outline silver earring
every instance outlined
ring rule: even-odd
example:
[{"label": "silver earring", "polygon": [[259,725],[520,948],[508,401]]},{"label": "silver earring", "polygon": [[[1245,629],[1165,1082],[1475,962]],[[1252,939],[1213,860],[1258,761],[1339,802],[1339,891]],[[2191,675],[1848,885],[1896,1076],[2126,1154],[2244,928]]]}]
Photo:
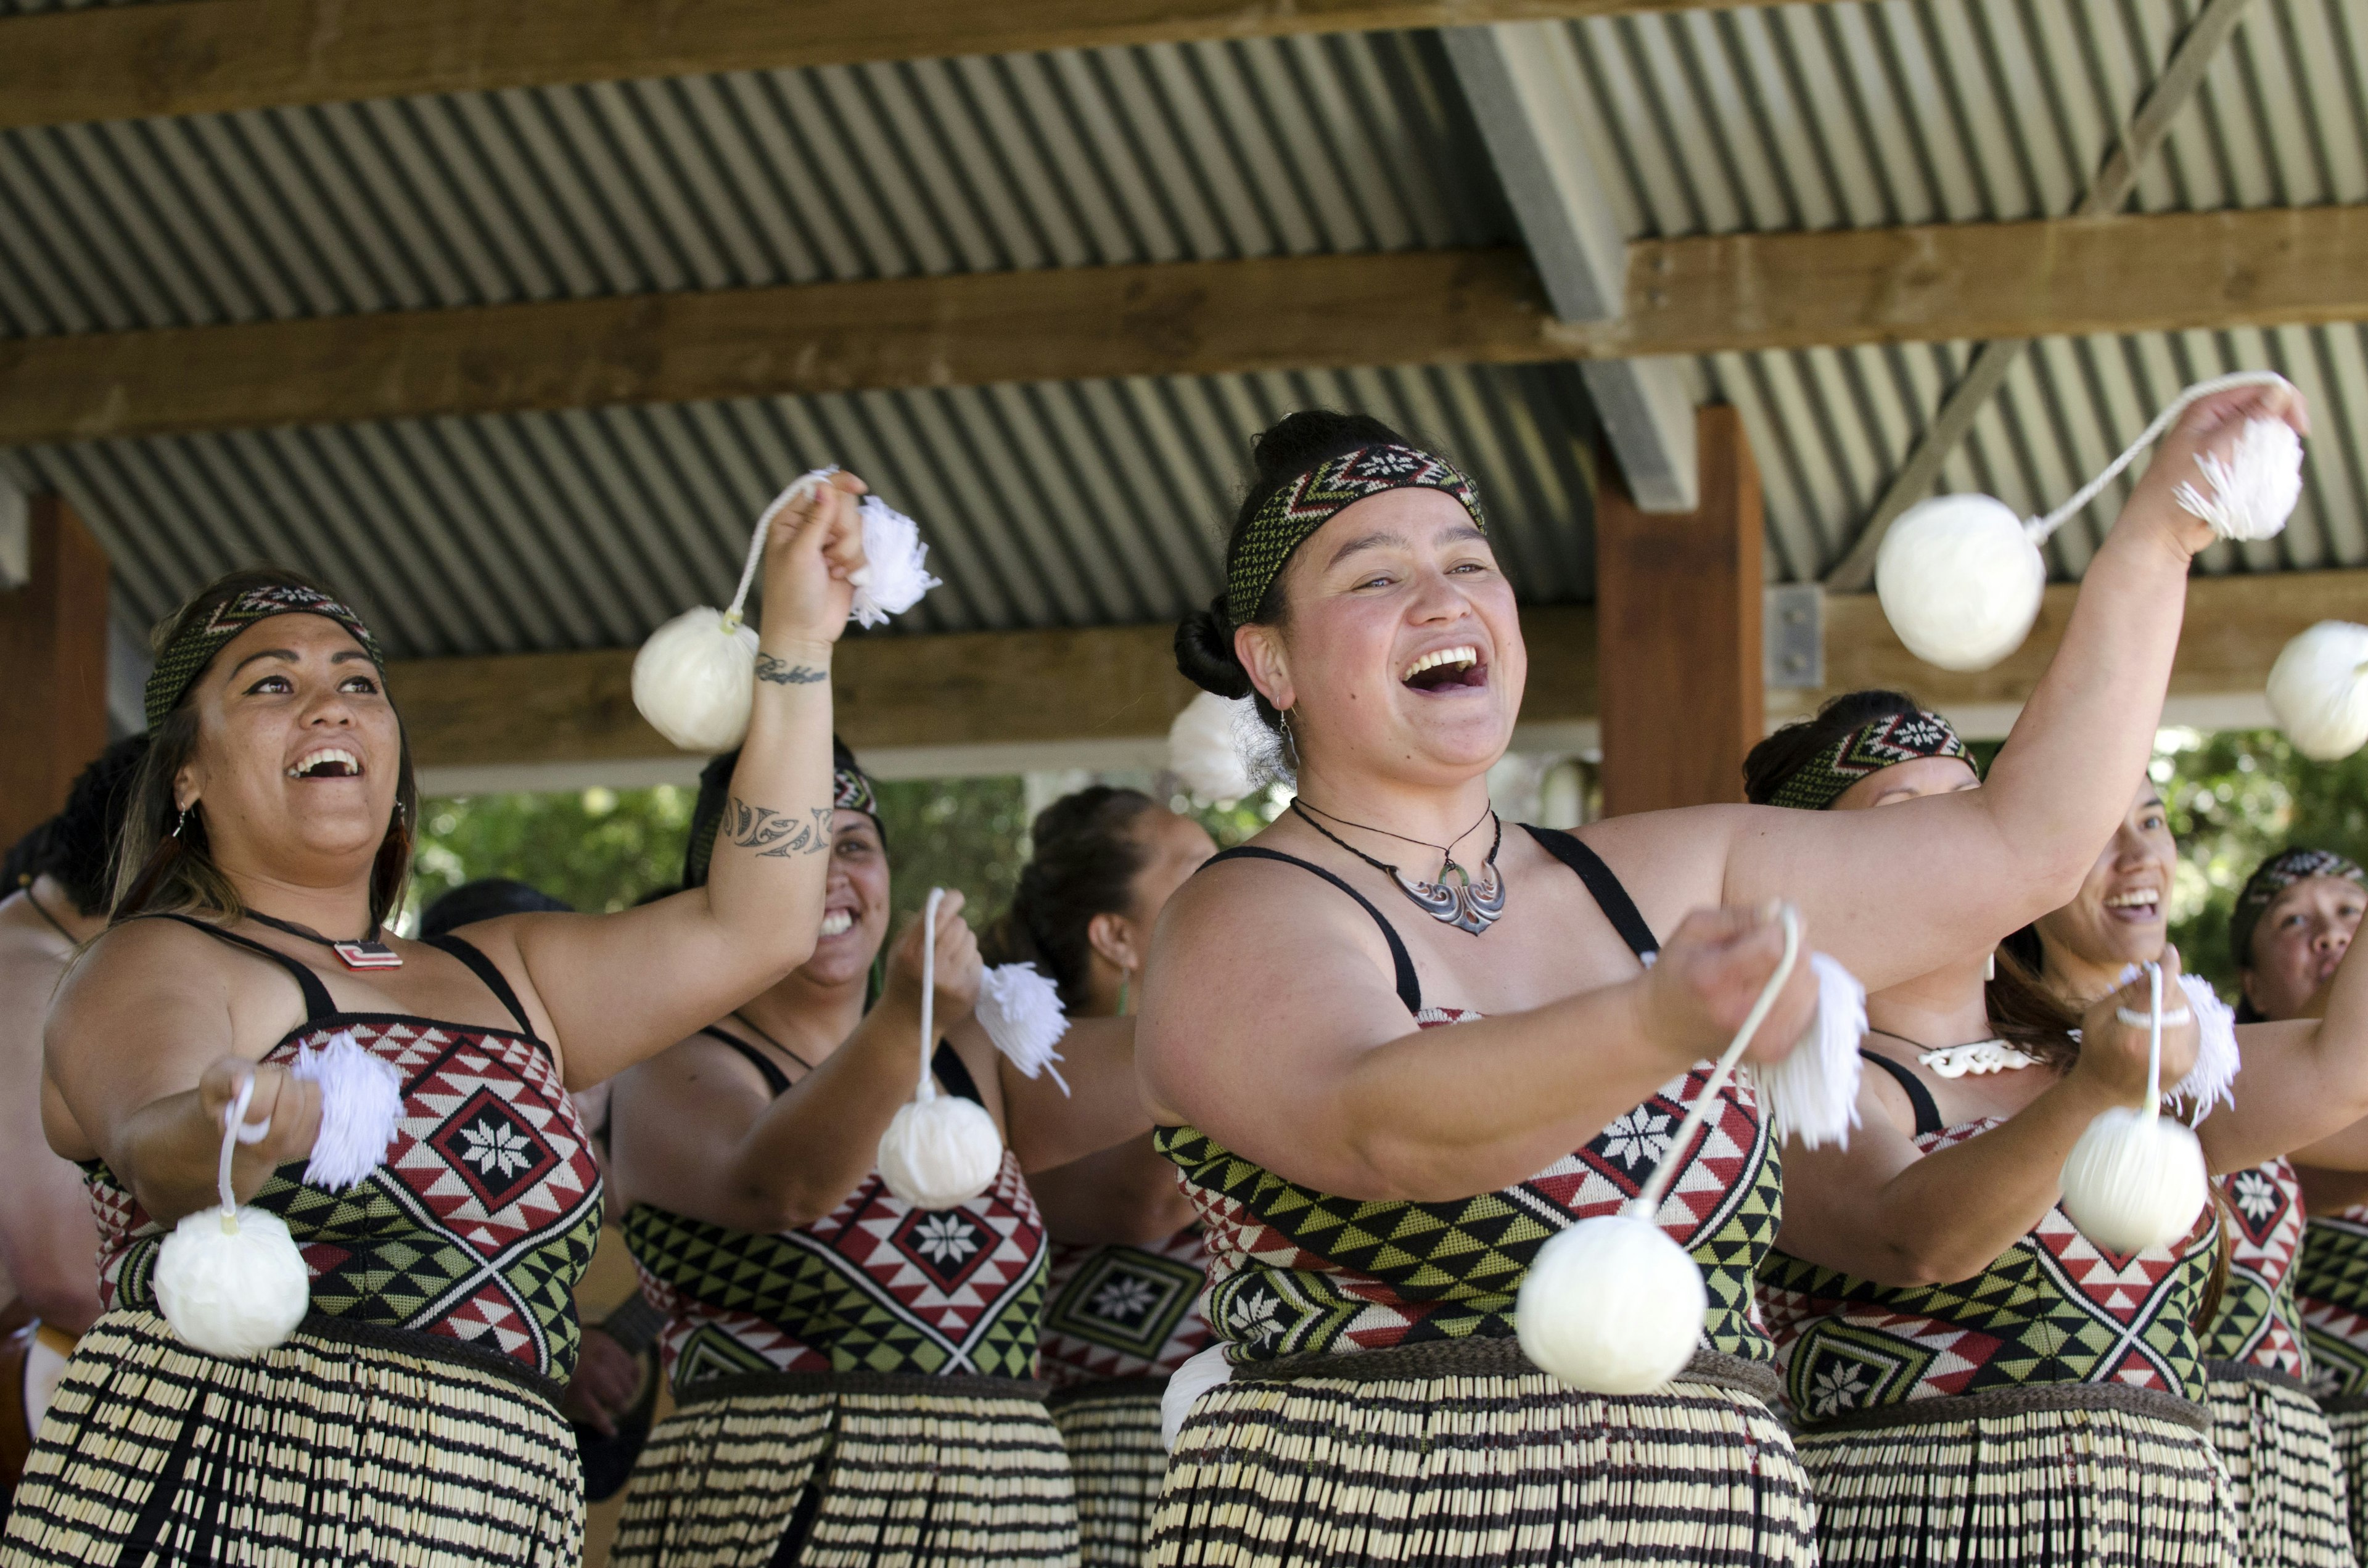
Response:
[{"label": "silver earring", "polygon": [[1295,777],[1301,770],[1300,755],[1297,748],[1295,735],[1289,716],[1290,710],[1278,710],[1278,719],[1281,726],[1292,773]]},{"label": "silver earring", "polygon": [[1996,980],[1997,968],[1994,949],[1986,959],[1985,983]]},{"label": "silver earring", "polygon": [[178,817],[170,836],[176,839],[180,838],[188,819],[191,806],[183,806],[179,808]]}]

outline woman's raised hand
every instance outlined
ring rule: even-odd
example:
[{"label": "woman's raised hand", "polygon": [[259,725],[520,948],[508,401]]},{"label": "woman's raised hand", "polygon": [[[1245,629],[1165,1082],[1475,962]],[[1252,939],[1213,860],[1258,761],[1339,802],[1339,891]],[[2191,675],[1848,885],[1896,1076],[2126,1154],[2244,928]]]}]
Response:
[{"label": "woman's raised hand", "polygon": [[[1648,1033],[1671,1048],[1673,1060],[1688,1064],[1721,1055],[1747,1018],[1782,960],[1784,945],[1783,926],[1774,908],[1697,910],[1683,919],[1648,972],[1645,989]],[[1746,1061],[1782,1061],[1806,1032],[1815,1017],[1818,990],[1809,960],[1808,936],[1804,928],[1794,967],[1746,1051]]]},{"label": "woman's raised hand", "polygon": [[233,1160],[234,1184],[249,1192],[283,1162],[309,1158],[319,1134],[322,1118],[321,1085],[316,1081],[298,1080],[283,1065],[256,1062],[238,1055],[219,1057],[201,1075],[198,1088],[200,1108],[218,1141],[242,1085],[252,1078],[256,1086],[245,1114],[242,1140]]},{"label": "woman's raised hand", "polygon": [[2185,410],[2170,431],[2160,440],[2117,526],[2157,529],[2190,557],[2210,545],[2216,537],[2208,524],[2180,506],[2174,494],[2181,483],[2192,483],[2209,492],[2197,460],[2207,454],[2226,461],[2248,422],[2257,419],[2281,419],[2305,438],[2311,429],[2306,401],[2293,385],[2282,383],[2233,388],[2201,399]]},{"label": "woman's raised hand", "polygon": [[840,471],[814,488],[809,496],[778,508],[770,517],[763,565],[764,594],[759,642],[768,649],[834,642],[842,635],[849,615],[852,593],[851,574],[864,564],[858,498],[869,489],[855,474]]},{"label": "woman's raised hand", "polygon": [[[2151,1035],[2149,979],[2143,969],[2127,984],[2091,1004],[2082,1020],[2080,1054],[2068,1076],[2093,1084],[2119,1105],[2142,1106],[2146,1096]],[[2200,1044],[2200,1027],[2179,980],[2180,971],[2176,948],[2166,946],[2161,960],[2165,1021],[2159,1085],[2166,1091],[2184,1078],[2193,1067]]]},{"label": "woman's raised hand", "polygon": [[[977,1002],[984,968],[976,937],[962,915],[965,898],[959,891],[948,890],[938,907],[933,960],[935,976],[934,1026],[941,1035],[972,1014]],[[919,1010],[922,978],[923,917],[912,919],[890,953],[886,983],[888,996],[915,1013]]]}]

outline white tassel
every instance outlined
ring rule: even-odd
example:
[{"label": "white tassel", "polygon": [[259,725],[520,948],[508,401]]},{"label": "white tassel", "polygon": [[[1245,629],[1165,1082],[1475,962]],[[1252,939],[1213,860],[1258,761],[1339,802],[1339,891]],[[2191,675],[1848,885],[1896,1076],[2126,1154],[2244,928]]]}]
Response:
[{"label": "white tassel", "polygon": [[323,1119],[304,1176],[305,1183],[334,1192],[351,1188],[376,1168],[396,1131],[403,1111],[401,1075],[392,1064],[364,1050],[348,1031],[339,1031],[319,1052],[305,1045],[290,1071],[295,1079],[320,1083]]},{"label": "white tassel", "polygon": [[1556,1233],[1541,1247],[1520,1287],[1516,1305],[1516,1330],[1525,1356],[1542,1369],[1576,1388],[1605,1394],[1635,1394],[1658,1387],[1683,1371],[1702,1335],[1708,1299],[1699,1267],[1657,1222],[1662,1201],[1750,1039],[1766,1017],[1800,957],[1798,915],[1788,904],[1782,909],[1784,952],[1748,1017],[1719,1061],[1640,1192],[1615,1214],[1593,1216]]},{"label": "white tassel", "polygon": [[1812,953],[1809,960],[1818,983],[1818,1010],[1808,1035],[1781,1062],[1752,1067],[1764,1116],[1778,1144],[1796,1138],[1809,1150],[1832,1142],[1847,1149],[1850,1131],[1861,1122],[1857,1103],[1863,1064],[1859,1048],[1867,1031],[1864,987],[1837,960],[1823,953]]},{"label": "white tassel", "polygon": [[2149,1069],[2146,1097],[2140,1108],[2113,1107],[2097,1116],[2077,1142],[2060,1175],[2064,1209],[2080,1233],[2105,1250],[2126,1256],[2172,1243],[2189,1231],[2208,1199],[2206,1168],[2198,1140],[2189,1128],[2161,1115],[2160,1057],[2165,1003],[2160,966],[2151,963]]},{"label": "white tassel", "polygon": [[850,619],[867,628],[885,624],[890,617],[910,609],[940,581],[926,571],[927,546],[921,541],[916,522],[873,496],[865,495],[860,506],[865,564],[849,577],[854,588]]},{"label": "white tassel", "polygon": [[2289,641],[2275,660],[2265,687],[2268,704],[2279,725],[2305,757],[2323,762],[2340,760],[2368,743],[2368,626],[2329,619],[2316,624]]},{"label": "white tassel", "polygon": [[899,1108],[880,1142],[876,1165],[892,1195],[919,1209],[942,1210],[958,1207],[982,1195],[994,1181],[1001,1166],[1004,1146],[1001,1134],[989,1113],[968,1098],[939,1092],[930,1068],[934,1051],[934,928],[944,889],[931,889],[924,914],[920,1074],[915,1100]]},{"label": "white tassel", "polygon": [[245,1360],[279,1346],[293,1333],[310,1307],[310,1272],[284,1221],[265,1210],[237,1205],[230,1176],[236,1144],[259,1141],[268,1128],[249,1131],[243,1123],[255,1089],[251,1076],[228,1108],[218,1167],[219,1203],[185,1216],[161,1246],[153,1286],[163,1315],[178,1338],[199,1350],[221,1358]]},{"label": "white tassel", "polygon": [[726,611],[701,606],[666,621],[645,641],[634,662],[631,687],[635,706],[648,722],[672,744],[687,752],[723,753],[738,746],[746,736],[752,702],[757,635],[742,619],[769,525],[779,511],[811,495],[837,469],[824,467],[799,477],[764,509],[755,528],[737,589]]},{"label": "white tassel", "polygon": [[1252,699],[1230,699],[1204,691],[1195,696],[1172,722],[1168,734],[1168,767],[1189,795],[1204,803],[1229,804],[1251,795],[1257,787],[1237,740],[1241,715],[1253,707]]},{"label": "white tassel", "polygon": [[2218,1102],[2234,1107],[2233,1084],[2242,1064],[2233,1009],[2222,1001],[2206,979],[2184,972],[2179,978],[2200,1030],[2198,1055],[2192,1071],[2169,1091],[2167,1099],[2193,1107],[2189,1125],[2200,1125]]},{"label": "white tassel", "polygon": [[1065,1096],[1072,1092],[1053,1063],[1064,1060],[1054,1048],[1069,1028],[1055,983],[1039,972],[1032,962],[992,966],[983,972],[976,1015],[993,1044],[1030,1081],[1048,1071]]},{"label": "white tassel", "polygon": [[[2079,512],[2198,399],[2238,386],[2285,384],[2274,372],[2245,370],[2192,385],[2103,471],[2062,506],[2044,517],[2020,522],[2004,504],[1982,495],[1958,494],[1930,498],[1906,509],[1888,528],[1877,555],[1876,587],[1886,619],[1911,653],[1941,668],[1964,671],[1988,668],[2021,644],[2040,608],[2047,571],[2039,549],[2064,522]],[[2183,481],[2173,494],[2180,506],[2211,524],[2221,538],[2264,540],[2280,532],[2300,495],[2301,443],[2283,421],[2250,420],[2226,461],[2205,453],[2198,460],[2211,495]]]},{"label": "white tassel", "polygon": [[2219,538],[2239,541],[2265,540],[2281,533],[2302,494],[2303,449],[2299,436],[2282,419],[2249,419],[2226,460],[2208,452],[2198,457],[2198,465],[2211,490],[2207,495],[2190,480],[2178,485],[2173,496],[2184,510],[2209,524]]}]

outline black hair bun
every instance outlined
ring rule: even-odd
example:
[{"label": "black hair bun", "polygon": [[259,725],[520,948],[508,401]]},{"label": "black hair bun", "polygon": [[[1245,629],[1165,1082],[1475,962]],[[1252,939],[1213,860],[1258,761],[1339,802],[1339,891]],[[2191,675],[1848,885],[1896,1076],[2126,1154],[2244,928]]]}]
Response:
[{"label": "black hair bun", "polygon": [[1222,597],[1205,608],[1191,611],[1179,621],[1173,644],[1178,671],[1203,689],[1231,700],[1249,697],[1254,687],[1234,648],[1233,628],[1224,614]]}]

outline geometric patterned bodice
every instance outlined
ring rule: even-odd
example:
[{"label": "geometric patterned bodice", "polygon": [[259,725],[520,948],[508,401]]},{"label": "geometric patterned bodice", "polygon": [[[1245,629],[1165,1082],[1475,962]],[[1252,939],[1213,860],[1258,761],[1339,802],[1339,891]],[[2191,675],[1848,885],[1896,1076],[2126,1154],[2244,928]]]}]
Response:
[{"label": "geometric patterned bodice", "polygon": [[[445,1336],[500,1354],[558,1383],[573,1375],[579,1340],[573,1291],[589,1265],[601,1226],[602,1186],[588,1134],[541,1044],[527,1036],[399,1015],[318,1013],[261,1059],[285,1066],[308,1044],[318,1050],[342,1032],[402,1076],[403,1117],[381,1161],[358,1187],[334,1194],[304,1183],[305,1160],[282,1164],[247,1202],[284,1220],[311,1272],[311,1311],[350,1322]],[[100,1161],[83,1165],[100,1234],[99,1283],[103,1305],[157,1311],[152,1278],[165,1233]]]},{"label": "geometric patterned bodice", "polygon": [[2330,1214],[2311,1214],[2307,1219],[2294,1282],[2307,1342],[2312,1392],[2321,1398],[2368,1396],[2368,1205],[2359,1205]]},{"label": "geometric patterned bodice", "polygon": [[2239,1363],[2306,1384],[2309,1366],[2296,1293],[2295,1267],[2305,1229],[2301,1187],[2291,1164],[2282,1156],[2262,1165],[2233,1172],[2216,1179],[2235,1221],[2231,1233],[2230,1272],[2216,1317],[2203,1335],[2201,1349],[2207,1361]]},{"label": "geometric patterned bodice", "polygon": [[1206,1250],[1197,1223],[1151,1246],[1053,1244],[1039,1360],[1042,1377],[1060,1388],[1111,1380],[1167,1377],[1214,1337],[1197,1303],[1206,1280]]},{"label": "geometric patterned bodice", "polygon": [[[1782,1253],[1771,1253],[1762,1271],[1761,1300],[1777,1342],[1789,1400],[1804,1426],[1873,1408],[1999,1389],[2066,1384],[2117,1385],[2202,1401],[2204,1384],[2194,1319],[2214,1267],[2214,1228],[2208,1211],[2181,1241],[2131,1256],[2107,1254],[2081,1234],[2059,1205],[1979,1274],[1964,1281],[1916,1287],[1884,1287]],[[1928,1155],[2003,1125],[2003,1118],[1984,1118],[1913,1137]]]},{"label": "geometric patterned bodice", "polygon": [[[1675,1131],[1709,1075],[1698,1067],[1614,1121],[1585,1146],[1516,1186],[1455,1202],[1361,1201],[1327,1195],[1279,1177],[1189,1127],[1156,1130],[1156,1147],[1182,1168],[1186,1190],[1201,1214],[1211,1260],[1207,1312],[1236,1364],[1311,1353],[1348,1353],[1429,1341],[1513,1335],[1516,1293],[1541,1245],[1578,1220],[1618,1210],[1668,1154]],[[1709,1349],[1765,1364],[1774,1350],[1759,1322],[1753,1281],[1781,1222],[1782,1180],[1777,1153],[1747,1080],[1733,1079],[1679,1171],[1656,1219],[1697,1261],[1709,1290],[1703,1341]],[[1417,1017],[1426,1029],[1479,1016],[1429,1008]]]},{"label": "geometric patterned bodice", "polygon": [[[982,1195],[951,1210],[923,1210],[895,1197],[874,1169],[822,1221],[771,1234],[737,1231],[643,1203],[629,1207],[621,1227],[647,1299],[670,1319],[659,1341],[677,1394],[707,1379],[754,1373],[864,1372],[1033,1379],[1050,1242],[1017,1158],[1007,1148],[995,1180]],[[961,1060],[941,1045],[932,1067],[950,1093],[979,1099]],[[754,1048],[717,1028],[708,1030],[756,1065],[777,1096],[789,1087],[785,1074]]]}]

